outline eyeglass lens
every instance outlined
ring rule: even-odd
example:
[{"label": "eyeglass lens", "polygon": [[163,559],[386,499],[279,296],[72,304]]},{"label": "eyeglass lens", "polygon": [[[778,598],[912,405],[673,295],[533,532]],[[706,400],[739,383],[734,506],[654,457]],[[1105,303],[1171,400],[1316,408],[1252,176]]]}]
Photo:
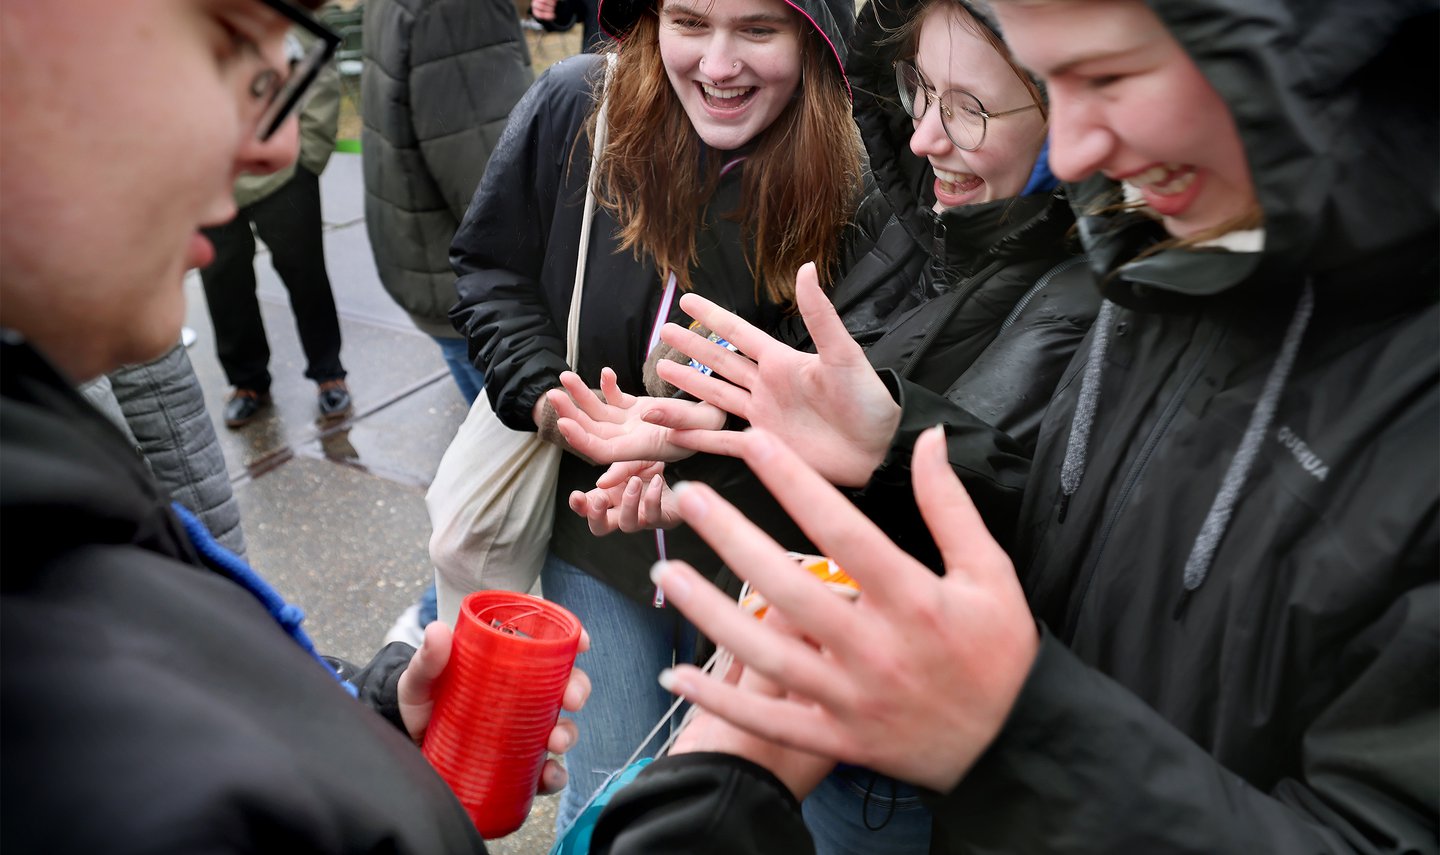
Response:
[{"label": "eyeglass lens", "polygon": [[276,89],[261,119],[258,129],[261,141],[267,140],[303,102],[319,73],[328,52],[325,42],[317,42],[308,48],[304,57],[294,65],[284,83]]},{"label": "eyeglass lens", "polygon": [[[985,138],[986,122],[982,105],[973,95],[962,90],[952,89],[939,96],[942,126],[951,142],[963,150],[972,151],[978,148]],[[895,65],[898,94],[901,106],[911,118],[918,120],[923,117],[932,99],[938,97],[913,64],[901,61]]]}]

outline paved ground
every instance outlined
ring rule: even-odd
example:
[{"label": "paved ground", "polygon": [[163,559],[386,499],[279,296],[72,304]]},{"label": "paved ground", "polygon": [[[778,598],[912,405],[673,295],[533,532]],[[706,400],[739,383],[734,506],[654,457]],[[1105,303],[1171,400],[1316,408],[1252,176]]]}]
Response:
[{"label": "paved ground", "polygon": [[[342,355],[357,408],[352,418],[324,431],[316,421],[315,386],[303,377],[304,361],[284,289],[262,250],[256,264],[262,308],[271,347],[274,405],[263,417],[240,431],[226,430],[221,417],[228,388],[215,355],[214,338],[198,276],[187,279],[188,323],[200,336],[190,351],[232,475],[252,562],[286,597],[307,610],[305,626],[323,651],[361,662],[367,661],[400,611],[415,600],[429,580],[428,521],[422,496],[450,439],[465,416],[466,408],[432,340],[415,329],[379,285],[365,231],[360,156],[336,153],[321,180],[326,254],[344,336]],[[544,855],[552,842],[554,798],[540,799],[526,827],[490,847],[501,855]]]}]

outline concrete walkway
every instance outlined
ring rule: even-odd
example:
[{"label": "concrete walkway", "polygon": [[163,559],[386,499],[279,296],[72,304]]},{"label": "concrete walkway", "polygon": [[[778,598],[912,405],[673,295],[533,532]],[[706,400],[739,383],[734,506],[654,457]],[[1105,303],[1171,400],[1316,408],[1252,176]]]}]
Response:
[{"label": "concrete walkway", "polygon": [[[236,432],[223,426],[223,408],[229,390],[215,354],[214,337],[198,275],[187,278],[188,323],[199,335],[189,354],[202,383],[239,500],[251,563],[288,598],[308,612],[304,626],[322,651],[361,663],[369,660],[398,614],[418,597],[431,578],[427,547],[430,530],[423,498],[440,458],[467,410],[433,340],[418,331],[380,287],[363,220],[363,187],[360,156],[336,153],[321,179],[326,258],[342,326],[343,358],[356,409],[347,421],[325,428],[318,424],[314,385],[303,376],[305,364],[285,290],[263,250],[256,257],[258,289],[270,345],[274,405],[258,420]],[[538,799],[530,820],[520,831],[489,846],[499,855],[545,855],[553,839],[554,797]]]}]

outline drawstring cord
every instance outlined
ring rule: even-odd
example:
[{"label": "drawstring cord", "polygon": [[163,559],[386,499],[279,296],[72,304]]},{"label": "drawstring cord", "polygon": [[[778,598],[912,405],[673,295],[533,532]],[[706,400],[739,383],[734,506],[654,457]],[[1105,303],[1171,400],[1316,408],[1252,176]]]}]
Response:
[{"label": "drawstring cord", "polygon": [[1312,285],[1307,281],[1282,342],[1280,352],[1270,371],[1241,441],[1192,548],[1184,569],[1184,588],[1189,593],[1199,588],[1206,579],[1219,543],[1227,528],[1240,492],[1247,479],[1264,437],[1272,424],[1279,400],[1284,390],[1313,311],[1314,294]]}]

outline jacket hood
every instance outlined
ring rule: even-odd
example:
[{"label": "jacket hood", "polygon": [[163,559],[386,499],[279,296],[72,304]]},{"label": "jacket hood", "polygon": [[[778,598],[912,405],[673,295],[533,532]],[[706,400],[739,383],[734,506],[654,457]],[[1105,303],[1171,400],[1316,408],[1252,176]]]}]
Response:
[{"label": "jacket hood", "polygon": [[[855,17],[853,0],[785,0],[783,1],[811,23],[824,41],[829,52],[834,58],[848,90],[852,87],[846,73],[847,46],[854,31]],[[658,5],[658,0],[601,0],[598,11],[598,22],[603,30],[620,40],[642,14]]]},{"label": "jacket hood", "polygon": [[[917,242],[928,244],[936,222],[933,172],[927,160],[912,153],[909,142],[914,130],[913,121],[899,105],[896,95],[894,63],[900,56],[904,46],[895,39],[895,32],[909,20],[923,0],[869,0],[858,14],[854,36],[851,42],[847,69],[854,93],[854,116],[868,154],[871,177],[898,219]],[[952,231],[960,220],[993,220],[997,214],[1008,218],[1007,207],[1013,200],[999,201],[947,210],[938,217]],[[954,0],[964,6],[983,24],[990,25],[990,20],[972,3]],[[990,228],[985,224],[964,226],[965,231]]]},{"label": "jacket hood", "polygon": [[[1220,293],[1255,275],[1324,276],[1390,253],[1411,254],[1410,247],[1427,242],[1432,256],[1440,215],[1440,138],[1437,128],[1440,70],[1436,41],[1440,4],[1433,0],[1166,0],[1147,1],[1230,107],[1247,156],[1264,219],[1264,248],[1216,259],[1217,251],[1169,250],[1132,262],[1139,251],[1165,237],[1158,224],[1139,213],[1084,215],[1120,198],[1116,184],[1098,176],[1071,188],[1083,238],[1108,296],[1132,305],[1144,304],[1153,290],[1199,296]],[[1412,276],[1406,279],[1430,289],[1434,285]],[[1125,283],[1108,279],[1119,268]]]}]

